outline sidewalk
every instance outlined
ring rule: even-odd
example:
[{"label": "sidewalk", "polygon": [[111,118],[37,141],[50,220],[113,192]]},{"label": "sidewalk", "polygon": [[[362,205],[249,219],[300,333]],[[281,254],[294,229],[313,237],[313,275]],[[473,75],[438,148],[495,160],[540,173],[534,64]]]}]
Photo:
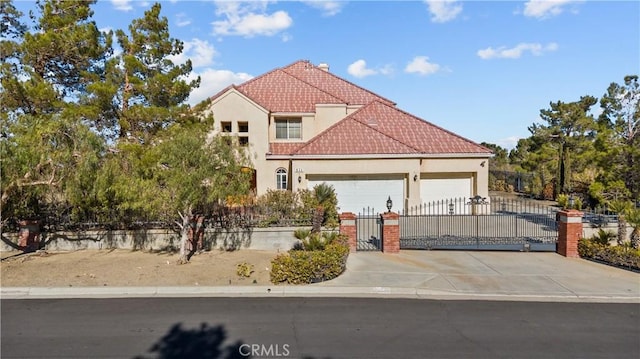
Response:
[{"label": "sidewalk", "polygon": [[551,301],[578,302],[615,302],[640,303],[640,274],[581,259],[568,258],[552,253],[484,252],[450,251],[402,251],[398,254],[368,253],[350,253],[346,272],[332,281],[302,286],[279,285],[267,286],[173,287],[89,287],[33,288],[1,287],[1,299],[164,297],[344,297],[389,297],[435,299]]}]

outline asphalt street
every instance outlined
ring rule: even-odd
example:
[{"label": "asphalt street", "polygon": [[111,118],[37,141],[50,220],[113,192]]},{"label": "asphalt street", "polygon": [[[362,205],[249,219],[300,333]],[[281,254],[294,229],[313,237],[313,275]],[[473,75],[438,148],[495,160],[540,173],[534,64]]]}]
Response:
[{"label": "asphalt street", "polygon": [[337,358],[640,358],[640,306],[636,303],[584,303],[504,301],[446,301],[418,299],[344,298],[127,298],[123,299],[53,299],[1,300],[1,358]]}]

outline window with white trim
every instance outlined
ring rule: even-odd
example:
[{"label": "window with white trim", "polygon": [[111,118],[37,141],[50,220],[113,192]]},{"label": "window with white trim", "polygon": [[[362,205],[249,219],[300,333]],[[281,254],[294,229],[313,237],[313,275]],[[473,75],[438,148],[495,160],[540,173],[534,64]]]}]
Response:
[{"label": "window with white trim", "polygon": [[282,168],[278,168],[276,172],[276,188],[279,190],[286,190],[287,188],[287,178],[288,178],[286,169]]},{"label": "window with white trim", "polygon": [[275,119],[276,131],[276,139],[301,139],[301,122],[302,122],[300,118],[285,118],[281,119]]}]

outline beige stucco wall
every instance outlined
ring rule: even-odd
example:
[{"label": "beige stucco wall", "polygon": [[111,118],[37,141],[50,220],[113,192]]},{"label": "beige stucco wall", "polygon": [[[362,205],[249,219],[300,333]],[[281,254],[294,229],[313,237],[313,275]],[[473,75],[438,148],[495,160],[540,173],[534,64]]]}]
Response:
[{"label": "beige stucco wall", "polygon": [[316,107],[316,112],[313,125],[313,133],[311,137],[316,135],[325,130],[347,116],[347,106],[344,104],[338,104],[334,105],[330,104],[317,104]]},{"label": "beige stucco wall", "polygon": [[275,186],[275,169],[271,169],[272,165],[265,161],[265,155],[269,149],[269,144],[268,137],[269,129],[268,112],[235,90],[230,90],[213,101],[210,108],[214,117],[214,132],[221,132],[221,122],[232,122],[232,136],[238,135],[238,122],[248,122],[249,129],[248,133],[249,139],[249,146],[248,148],[253,167],[256,172],[257,192],[262,193],[266,192],[265,186],[271,180]]}]

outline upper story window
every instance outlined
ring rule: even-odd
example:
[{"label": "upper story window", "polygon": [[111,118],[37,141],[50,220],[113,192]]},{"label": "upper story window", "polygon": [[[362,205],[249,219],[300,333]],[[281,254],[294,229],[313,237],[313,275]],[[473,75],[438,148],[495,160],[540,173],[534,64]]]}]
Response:
[{"label": "upper story window", "polygon": [[279,190],[286,190],[287,188],[287,171],[283,168],[278,168],[276,172],[276,188]]},{"label": "upper story window", "polygon": [[238,122],[238,132],[242,133],[246,133],[249,132],[249,126],[248,122]]},{"label": "upper story window", "polygon": [[222,132],[224,132],[228,133],[232,132],[232,123],[230,122],[221,122],[221,126]]},{"label": "upper story window", "polygon": [[302,122],[300,118],[289,118],[285,119],[275,119],[276,131],[276,139],[301,139],[301,122]]}]

